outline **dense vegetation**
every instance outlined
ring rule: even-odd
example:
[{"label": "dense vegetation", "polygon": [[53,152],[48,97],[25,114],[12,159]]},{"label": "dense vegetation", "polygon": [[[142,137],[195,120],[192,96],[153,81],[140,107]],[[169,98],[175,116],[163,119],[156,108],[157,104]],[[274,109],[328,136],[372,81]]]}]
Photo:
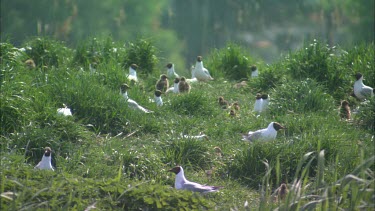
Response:
[{"label": "dense vegetation", "polygon": [[[290,52],[271,65],[251,56],[240,46],[230,42],[225,48],[212,50],[210,54],[203,57],[204,63],[216,80],[205,83],[192,84],[191,94],[163,95],[164,106],[158,108],[152,101],[155,86],[160,74],[167,72],[158,51],[148,40],[139,40],[125,44],[113,42],[111,38],[85,40],[74,50],[62,43],[45,38],[34,38],[24,43],[21,50],[8,43],[1,43],[1,93],[0,97],[1,133],[1,208],[5,210],[72,209],[82,210],[94,206],[100,209],[137,210],[213,209],[224,210],[235,209],[244,210],[245,201],[249,209],[269,210],[326,209],[369,210],[374,209],[375,168],[374,161],[374,98],[362,103],[351,96],[355,72],[361,72],[365,77],[365,84],[374,87],[374,44],[362,45],[349,49],[331,46],[315,40],[294,52]],[[173,189],[174,175],[167,170],[177,164],[184,166],[187,179],[203,183],[226,186],[220,192],[204,195]],[[128,65],[135,62],[141,67],[138,72],[140,83],[131,86],[129,97],[155,112],[149,115],[129,109],[119,92],[119,85],[127,81]],[[266,127],[271,121],[276,121],[287,127],[272,142],[241,142],[241,133]],[[258,92],[270,94],[271,103],[269,110],[258,116],[252,112],[255,96]],[[40,161],[45,146],[52,147],[54,171],[39,171],[32,168]],[[219,95],[231,102],[239,102],[241,108],[236,117],[232,117],[217,104]],[[348,121],[342,120],[337,113],[341,100],[348,100],[351,107],[359,111]],[[271,194],[282,182],[287,183],[290,190],[285,200],[275,202]],[[73,110],[73,116],[61,116],[55,111],[65,104]],[[250,78],[249,66],[255,64],[260,70],[259,78]],[[195,140],[181,135],[197,135],[202,132],[208,136],[209,140]],[[33,59],[37,67],[31,68],[24,64],[27,59]],[[176,66],[177,73],[190,77],[188,71]],[[235,85],[244,79],[247,84],[241,87]],[[213,170],[212,176],[207,176],[204,170]],[[219,155],[215,147],[222,149]]]},{"label": "dense vegetation", "polygon": [[248,47],[254,55],[258,55],[269,62],[278,58],[281,53],[299,48],[304,40],[312,38],[319,38],[325,40],[332,45],[338,44],[346,46],[351,46],[360,42],[374,42],[374,0],[343,0],[339,1],[321,0],[298,1],[294,0],[235,0],[208,0],[204,1],[154,0],[145,1],[127,0],[114,0],[110,1],[94,0],[52,0],[27,1],[21,0],[2,0],[0,10],[2,18],[0,34],[2,41],[9,37],[16,46],[20,46],[25,40],[32,36],[51,36],[56,39],[65,41],[69,45],[78,45],[86,38],[90,36],[101,37],[110,35],[116,40],[134,40],[140,36],[150,38],[160,50],[158,56],[172,61],[180,67],[190,66],[197,53],[206,55],[213,48],[223,48],[228,41],[234,41]]}]

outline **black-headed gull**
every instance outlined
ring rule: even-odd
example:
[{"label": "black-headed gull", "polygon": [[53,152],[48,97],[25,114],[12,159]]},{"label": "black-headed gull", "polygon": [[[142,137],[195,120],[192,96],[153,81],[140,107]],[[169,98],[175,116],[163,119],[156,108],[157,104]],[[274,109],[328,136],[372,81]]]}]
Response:
[{"label": "black-headed gull", "polygon": [[374,91],[372,87],[367,86],[363,84],[363,75],[360,73],[355,74],[356,80],[354,84],[354,93],[356,97],[360,100],[364,100],[369,97],[371,96],[372,98],[374,95]]},{"label": "black-headed gull", "polygon": [[179,84],[180,80],[179,78],[175,78],[174,81],[173,87],[168,88],[166,92],[166,94],[171,92],[174,93],[179,93]]},{"label": "black-headed gull", "polygon": [[256,66],[257,65],[253,65],[250,67],[251,71],[251,77],[253,78],[258,77],[258,70]]},{"label": "black-headed gull", "polygon": [[72,114],[70,108],[69,108],[64,104],[63,103],[64,108],[61,108],[57,109],[57,113],[64,116],[72,116]]},{"label": "black-headed gull", "polygon": [[161,74],[163,75],[160,75],[160,78],[157,82],[155,86],[156,88],[156,90],[161,90],[159,91],[165,92],[169,87],[169,83],[168,78],[165,74]]},{"label": "black-headed gull", "polygon": [[167,69],[167,74],[168,78],[179,78],[179,75],[175,72],[174,65],[173,63],[169,63],[166,65]]},{"label": "black-headed gull", "polygon": [[182,166],[177,166],[173,168],[168,171],[175,173],[176,174],[175,181],[175,188],[179,190],[189,190],[194,192],[205,193],[213,192],[218,191],[220,188],[224,188],[221,186],[210,186],[204,185],[197,183],[189,181],[185,178],[184,173]]},{"label": "black-headed gull", "polygon": [[249,131],[248,134],[244,134],[242,140],[249,141],[261,140],[266,141],[273,140],[275,139],[277,135],[277,131],[281,129],[283,129],[285,128],[278,123],[276,122],[271,122],[268,126],[267,128],[262,129],[255,131]]},{"label": "black-headed gull", "polygon": [[195,67],[193,72],[195,77],[198,81],[206,81],[213,80],[209,72],[203,65],[202,57],[198,55]]},{"label": "black-headed gull", "polygon": [[179,92],[181,93],[185,92],[189,93],[191,88],[190,84],[186,81],[185,77],[181,77],[180,80],[178,87],[179,87]]},{"label": "black-headed gull", "polygon": [[351,119],[351,113],[349,103],[347,100],[343,100],[342,102],[341,100],[341,104],[339,109],[340,117],[343,119],[347,119],[347,120]]},{"label": "black-headed gull", "polygon": [[254,107],[253,111],[259,114],[260,113],[262,112],[262,103],[263,101],[262,96],[259,92],[256,96],[255,100]]},{"label": "black-headed gull", "polygon": [[120,93],[124,98],[127,102],[129,107],[130,108],[141,111],[145,113],[151,113],[154,111],[151,111],[141,106],[135,101],[129,98],[127,94],[127,91],[130,87],[126,84],[122,84],[120,88]]},{"label": "black-headed gull", "polygon": [[54,171],[54,170],[51,163],[51,158],[52,154],[51,150],[52,151],[50,147],[46,147],[42,159],[34,168],[37,169],[43,169],[50,170]]},{"label": "black-headed gull", "polygon": [[161,96],[162,92],[160,90],[156,90],[154,93],[154,95],[155,101],[157,106],[162,106],[163,104],[163,102]]},{"label": "black-headed gull", "polygon": [[127,77],[129,81],[135,80],[133,81],[138,82],[137,76],[137,72],[136,71],[138,68],[139,67],[135,64],[131,64],[129,68],[129,73],[128,77]]}]

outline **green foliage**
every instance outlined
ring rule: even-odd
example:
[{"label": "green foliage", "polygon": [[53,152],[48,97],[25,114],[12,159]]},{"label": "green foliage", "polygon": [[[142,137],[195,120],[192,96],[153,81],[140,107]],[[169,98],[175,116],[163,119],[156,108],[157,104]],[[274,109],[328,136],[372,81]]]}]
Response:
[{"label": "green foliage", "polygon": [[[354,171],[344,177],[338,178],[330,185],[327,185],[323,176],[318,178],[314,184],[307,182],[311,179],[308,174],[314,160],[321,164],[318,168],[318,174],[323,175],[325,164],[325,151],[323,150],[316,155],[311,152],[307,153],[301,158],[296,171],[296,175],[292,183],[289,187],[289,191],[285,194],[284,199],[281,199],[276,191],[273,194],[269,188],[272,183],[268,180],[271,178],[270,173],[282,169],[272,169],[266,162],[267,173],[263,179],[262,188],[263,196],[260,203],[259,208],[263,210],[295,210],[300,209],[304,210],[327,209],[332,210],[349,208],[353,210],[360,209],[369,210],[373,209],[375,205],[371,200],[375,189],[375,176],[369,167],[373,164],[375,157],[373,156],[360,162]],[[275,203],[268,203],[272,201]],[[367,171],[370,173],[365,173]]]},{"label": "green foliage", "polygon": [[68,51],[69,51],[62,43],[46,37],[40,38],[41,37],[37,37],[35,38],[30,40],[25,43],[26,47],[26,51],[25,51],[29,58],[33,59],[37,67],[41,67],[46,66],[50,67],[55,66],[53,67],[58,67],[67,59],[67,55],[70,55]]},{"label": "green foliage", "polygon": [[144,179],[155,179],[160,173],[160,169],[157,164],[161,164],[160,159],[157,155],[149,153],[150,152],[140,152],[140,150],[135,149],[133,150],[129,150],[124,153],[120,155],[120,159],[123,161],[124,173],[131,178]]},{"label": "green foliage", "polygon": [[89,65],[91,65],[91,68],[96,68],[103,63],[107,63],[111,62],[115,63],[120,63],[125,54],[125,48],[117,45],[112,39],[113,38],[109,36],[105,39],[92,38],[80,43],[79,43],[73,57],[72,64],[77,65],[83,66],[85,68],[89,68]]},{"label": "green foliage", "polygon": [[361,103],[358,108],[358,113],[354,114],[354,119],[357,123],[359,125],[365,129],[371,131],[373,134],[375,131],[375,101],[373,97]]},{"label": "green foliage", "polygon": [[[373,148],[373,100],[352,106],[359,106],[359,113],[354,115],[354,121],[340,121],[333,97],[326,93],[328,85],[302,74],[300,80],[290,78],[289,61],[282,59],[278,62],[261,68],[259,77],[248,81],[245,89],[234,88],[235,81],[221,78],[218,71],[214,81],[207,83],[193,83],[191,93],[162,95],[164,104],[161,108],[151,101],[158,72],[151,72],[129,90],[129,97],[154,112],[146,114],[130,109],[119,92],[119,86],[127,80],[122,65],[129,48],[120,47],[109,38],[88,40],[81,50],[60,49],[61,44],[52,42],[48,49],[56,49],[59,65],[31,70],[21,64],[25,57],[8,44],[3,54],[10,62],[2,71],[0,100],[1,132],[0,136],[1,164],[0,189],[1,207],[8,210],[31,209],[71,209],[84,210],[91,205],[104,210],[158,209],[167,210],[179,209],[218,210],[242,209],[245,201],[249,201],[249,209],[270,210],[278,209],[294,210],[305,207],[344,209],[374,208],[371,200],[374,181]],[[364,67],[365,78],[370,77],[371,61],[367,55],[373,44],[333,56],[336,64],[343,69],[350,79],[352,73]],[[174,175],[166,170],[177,163],[186,166],[187,179],[200,183],[224,186],[219,192],[203,195],[173,189]],[[273,120],[287,127],[279,132],[275,141],[250,143],[241,141],[241,132],[263,128]],[[254,92],[268,92],[271,98],[270,111],[257,116],[252,113]],[[40,161],[45,146],[52,147],[52,162],[55,172],[33,170],[34,166]],[[272,192],[282,182],[286,182],[291,191],[285,202],[272,203],[268,199]],[[223,96],[231,103],[237,101],[241,107],[236,117],[228,117],[229,109],[221,109],[217,101],[218,96]],[[88,72],[85,65],[90,64],[95,55],[84,52],[96,52],[100,61],[95,72]],[[58,116],[57,111],[64,103],[72,110],[73,116]],[[202,132],[208,136],[209,140],[195,140],[182,135],[197,135]],[[140,55],[149,55],[149,48],[138,49]],[[77,56],[75,62],[71,61],[73,54]],[[233,57],[230,62],[242,60]],[[207,64],[219,62],[207,60]],[[344,85],[350,89],[352,83]]]},{"label": "green foliage", "polygon": [[260,72],[258,77],[254,78],[251,79],[250,87],[255,91],[255,93],[269,92],[272,88],[274,88],[279,85],[280,85],[286,80],[285,77],[285,72],[282,66],[282,64],[278,63],[269,66],[268,65],[260,69],[259,72]]},{"label": "green foliage", "polygon": [[341,52],[337,47],[330,47],[326,44],[320,41],[314,40],[314,42],[310,44],[306,43],[302,49],[288,55],[285,60],[285,66],[290,76],[297,80],[303,80],[307,78],[312,78],[327,88],[327,92],[335,97],[338,101],[346,97],[350,92],[351,82],[351,76],[347,70],[348,67],[339,65],[339,61]]},{"label": "green foliage", "polygon": [[171,99],[170,106],[170,108],[174,111],[179,114],[185,115],[202,116],[209,116],[213,115],[214,110],[212,104],[205,95],[199,92],[191,92],[193,93],[180,95],[178,97]]},{"label": "green foliage", "polygon": [[169,189],[164,186],[156,185],[142,185],[141,187],[137,187],[133,188],[129,191],[124,192],[119,198],[119,206],[124,208],[124,210],[148,209],[155,210],[161,209],[164,210],[209,210],[214,208],[212,203],[203,197],[186,191],[181,192]]},{"label": "green foliage", "polygon": [[[114,180],[97,181],[74,176],[66,173],[58,173],[46,171],[36,171],[28,168],[24,165],[20,165],[15,169],[8,161],[3,167],[3,173],[1,177],[2,184],[1,207],[6,210],[27,209],[53,209],[55,208],[78,209],[82,210],[90,206],[94,206],[106,209],[120,209],[125,210],[148,209],[161,209],[165,210],[186,209],[212,209],[214,204],[202,196],[186,191],[177,191],[165,186],[154,184],[149,181],[137,182],[133,183],[125,180]],[[22,159],[13,155],[8,155],[12,158],[13,163],[22,164]],[[10,190],[5,193],[4,190]]]},{"label": "green foliage", "polygon": [[374,48],[375,48],[374,43],[365,44],[363,43],[347,50],[342,53],[339,63],[345,68],[348,73],[349,78],[350,76],[351,81],[350,85],[352,86],[355,80],[354,76],[358,71],[364,75],[364,83],[371,87],[375,87],[375,71],[373,71],[375,67],[375,63],[374,59],[375,55]]},{"label": "green foliage", "polygon": [[[238,80],[248,78],[251,74],[250,66],[255,64],[255,60],[246,52],[246,50],[239,45],[233,43],[229,43],[226,47],[218,50],[216,48],[211,54],[210,59],[210,63],[207,63],[207,65],[212,71],[212,73],[215,77],[217,71],[219,76],[225,75],[224,76],[231,80]],[[221,75],[219,72],[222,72]]]},{"label": "green foliage", "polygon": [[139,68],[138,70],[137,68],[137,74],[139,74],[145,76],[152,74],[155,70],[156,66],[158,63],[158,59],[155,54],[157,53],[157,49],[152,44],[152,43],[146,40],[142,39],[138,39],[135,43],[129,43],[127,49],[126,55],[124,60],[123,65],[127,70],[131,64],[137,64]]},{"label": "green foliage", "polygon": [[0,45],[0,64],[2,68],[2,71],[5,71],[5,67],[9,67],[7,68],[8,70],[10,66],[11,67],[22,64],[19,58],[20,57],[25,57],[24,53],[18,49],[13,46],[12,44],[4,42],[5,43],[1,42]]},{"label": "green foliage", "polygon": [[297,113],[302,113],[311,111],[320,112],[325,112],[332,113],[334,105],[334,100],[329,94],[325,93],[325,88],[321,85],[311,79],[300,81],[293,81],[279,85],[280,86],[275,87],[275,91],[272,95],[270,110],[279,113],[284,113],[288,112]]},{"label": "green foliage", "polygon": [[164,145],[163,149],[165,156],[165,160],[173,163],[177,165],[182,165],[184,166],[189,165],[200,166],[201,168],[209,166],[210,160],[208,157],[208,150],[207,146],[203,145],[200,140],[188,139],[184,139],[178,140],[171,141]]}]

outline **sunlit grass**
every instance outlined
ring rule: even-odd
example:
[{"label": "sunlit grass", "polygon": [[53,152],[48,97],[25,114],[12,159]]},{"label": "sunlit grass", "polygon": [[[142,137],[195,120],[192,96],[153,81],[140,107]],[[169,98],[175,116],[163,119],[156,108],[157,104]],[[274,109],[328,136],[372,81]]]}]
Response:
[{"label": "sunlit grass", "polygon": [[[164,107],[158,107],[152,102],[154,86],[159,74],[157,52],[150,43],[143,40],[134,42],[133,46],[115,43],[109,38],[104,40],[90,39],[74,50],[62,48],[60,43],[42,39],[28,42],[27,45],[36,46],[32,56],[47,53],[43,49],[57,48],[45,55],[47,67],[39,66],[31,70],[24,66],[25,55],[8,45],[2,53],[1,88],[0,98],[1,126],[1,207],[7,210],[66,209],[84,210],[91,205],[103,210],[118,209],[126,210],[143,209],[156,209],[171,210],[180,208],[217,210],[244,209],[270,210],[329,209],[373,209],[374,186],[373,117],[374,99],[362,104],[349,99],[361,110],[351,121],[340,120],[337,109],[337,103],[344,96],[349,98],[350,93],[344,92],[353,85],[342,83],[337,90],[330,89],[331,78],[320,79],[310,72],[312,62],[328,63],[327,70],[332,71],[332,60],[345,75],[343,81],[351,81],[352,68],[366,67],[363,72],[371,76],[369,70],[373,63],[365,53],[374,45],[362,46],[348,50],[348,54],[327,55],[331,52],[321,43],[318,48],[297,51],[288,57],[295,60],[282,59],[273,65],[264,65],[262,61],[245,61],[239,48],[219,50],[228,59],[220,61],[207,55],[207,64],[217,67],[214,81],[192,84],[191,94],[163,95]],[[146,114],[130,109],[119,93],[120,84],[127,82],[126,76],[128,69],[123,65],[136,60],[139,64],[145,56],[148,60],[138,85],[131,85],[128,96],[155,113]],[[175,165],[184,165],[188,180],[225,187],[217,193],[202,195],[173,189],[174,175],[167,170]],[[239,60],[243,66],[256,62],[261,66],[259,78],[247,80],[247,87],[234,88],[237,78],[226,78],[228,72],[222,68],[233,66]],[[249,143],[241,140],[241,133],[264,128],[272,121],[277,121],[287,128],[279,131],[275,141]],[[271,97],[270,111],[257,115],[252,112],[256,92],[267,92]],[[33,170],[42,156],[45,145],[53,149],[54,172]],[[216,101],[221,95],[231,103],[238,102],[241,108],[236,117],[229,117],[229,109],[222,109]],[[284,200],[275,200],[274,191],[282,182],[287,184],[289,192]],[[57,111],[64,103],[72,109],[73,117],[57,116]],[[202,134],[207,134],[208,139],[196,140],[184,137]],[[89,65],[97,62],[96,72],[90,72]],[[213,171],[208,176],[207,170]]]}]

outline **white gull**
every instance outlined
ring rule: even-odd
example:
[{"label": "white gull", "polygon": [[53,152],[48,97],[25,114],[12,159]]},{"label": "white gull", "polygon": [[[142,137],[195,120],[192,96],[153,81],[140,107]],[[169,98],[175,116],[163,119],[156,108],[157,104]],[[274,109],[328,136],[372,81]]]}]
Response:
[{"label": "white gull", "polygon": [[54,171],[54,170],[51,163],[51,156],[52,154],[51,149],[50,147],[46,147],[42,159],[34,168],[35,169],[43,169],[50,170]]},{"label": "white gull", "polygon": [[211,186],[203,185],[198,183],[192,182],[186,179],[184,175],[184,171],[182,167],[183,166],[177,166],[173,168],[168,171],[175,173],[176,174],[175,181],[175,188],[179,190],[189,190],[195,192],[206,193],[218,191],[220,188],[224,188],[221,186]]},{"label": "white gull", "polygon": [[262,129],[255,131],[249,131],[248,134],[244,134],[242,140],[249,141],[262,140],[266,141],[273,140],[275,139],[277,135],[277,131],[281,129],[283,129],[285,128],[278,123],[276,122],[271,122],[268,126],[267,128]]}]

